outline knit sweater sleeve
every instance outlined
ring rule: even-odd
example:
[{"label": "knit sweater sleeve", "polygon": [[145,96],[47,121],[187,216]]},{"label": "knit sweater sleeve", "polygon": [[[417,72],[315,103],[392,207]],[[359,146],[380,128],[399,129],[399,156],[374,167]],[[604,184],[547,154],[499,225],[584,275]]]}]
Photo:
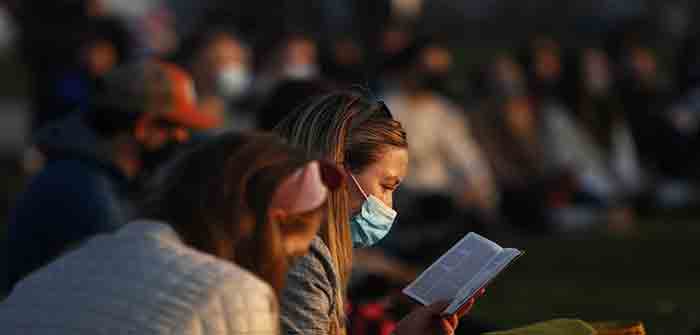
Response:
[{"label": "knit sweater sleeve", "polygon": [[286,286],[281,296],[280,307],[282,334],[297,335],[327,335],[330,331],[333,322],[338,287],[336,272],[333,267],[327,247],[317,237],[312,244],[310,252],[299,260],[288,273],[287,277]]}]

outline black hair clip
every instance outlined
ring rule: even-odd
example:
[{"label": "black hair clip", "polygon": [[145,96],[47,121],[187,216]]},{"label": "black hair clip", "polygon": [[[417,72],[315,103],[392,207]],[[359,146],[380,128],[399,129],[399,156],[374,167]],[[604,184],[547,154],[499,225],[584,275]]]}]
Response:
[{"label": "black hair clip", "polygon": [[362,122],[353,122],[354,125],[358,125],[368,119],[377,112],[378,112],[383,116],[394,119],[389,109],[386,105],[383,100],[379,99],[378,98],[367,85],[356,84],[351,86],[351,90],[359,92],[361,94],[365,97],[374,102],[373,105],[368,108],[364,111],[359,112],[354,118]]}]

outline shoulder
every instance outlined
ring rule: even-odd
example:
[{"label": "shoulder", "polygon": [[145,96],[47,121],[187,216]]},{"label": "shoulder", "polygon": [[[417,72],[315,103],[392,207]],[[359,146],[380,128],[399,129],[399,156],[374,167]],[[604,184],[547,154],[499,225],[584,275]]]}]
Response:
[{"label": "shoulder", "polygon": [[[147,231],[128,226],[116,233],[100,235],[64,257],[31,275],[17,285],[3,305],[16,311],[14,324],[29,323],[30,314],[40,312],[33,320],[55,324],[57,328],[84,326],[90,330],[98,326],[120,329],[127,327],[137,333],[200,334],[279,334],[277,299],[271,287],[251,273],[236,265],[190,248],[163,233],[164,229],[158,226]],[[0,307],[0,321],[6,321],[5,315]],[[80,283],[74,282],[76,277],[82,278]]]},{"label": "shoulder", "polygon": [[325,243],[320,237],[316,236],[312,241],[310,247],[310,251],[305,258],[317,259],[320,263],[332,265],[332,259],[330,251],[328,247]]},{"label": "shoulder", "polygon": [[327,334],[329,329],[337,301],[336,300],[340,290],[337,273],[331,259],[330,253],[326,245],[317,237],[312,243],[309,253],[297,260],[293,267],[288,271],[286,284],[281,297],[280,306],[282,330],[284,334]]},{"label": "shoulder", "polygon": [[315,284],[323,284],[323,286],[330,286],[334,288],[338,285],[336,281],[337,273],[330,252],[326,244],[319,237],[315,237],[311,244],[309,252],[305,255],[299,258],[294,265],[290,268],[288,277],[289,285],[295,285],[298,279],[304,282],[315,282]]},{"label": "shoulder", "polygon": [[68,200],[91,200],[96,195],[104,195],[114,192],[114,186],[117,182],[111,178],[107,171],[98,167],[78,159],[64,159],[49,162],[43,170],[30,181],[25,195],[32,196],[41,196],[45,198],[58,198],[63,199],[62,203]]},{"label": "shoulder", "polygon": [[18,201],[13,211],[13,220],[32,222],[29,224],[43,224],[43,220],[54,220],[61,217],[61,222],[71,222],[71,225],[99,225],[100,221],[109,220],[121,217],[122,203],[116,202],[117,196],[109,185],[109,181],[96,170],[76,160],[52,161],[37,175],[32,179]]},{"label": "shoulder", "polygon": [[119,258],[130,259],[129,265],[136,274],[127,277],[121,281],[127,285],[133,285],[135,280],[141,280],[145,290],[139,294],[150,302],[140,312],[151,319],[166,320],[165,324],[173,325],[171,329],[193,330],[185,333],[216,334],[236,334],[240,333],[263,334],[278,334],[278,303],[273,289],[265,282],[252,273],[236,264],[199,251],[184,244],[170,227],[149,222],[133,222],[123,228],[116,234],[105,235],[101,241],[94,239],[86,247],[99,248],[107,244],[109,249],[122,251]]},{"label": "shoulder", "polygon": [[28,222],[29,225],[45,225],[47,221],[55,220],[61,218],[59,226],[70,226],[86,232],[99,232],[110,231],[125,223],[125,213],[127,209],[127,204],[107,176],[103,175],[98,171],[78,161],[66,160],[53,162],[31,181],[14,208],[12,217],[14,221]]}]

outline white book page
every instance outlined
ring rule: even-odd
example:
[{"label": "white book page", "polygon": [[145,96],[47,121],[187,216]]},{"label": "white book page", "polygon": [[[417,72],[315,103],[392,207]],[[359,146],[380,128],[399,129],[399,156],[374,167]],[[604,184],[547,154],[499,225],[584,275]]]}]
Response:
[{"label": "white book page", "polygon": [[501,251],[486,264],[469,282],[465,284],[455,296],[450,305],[446,308],[445,313],[448,314],[453,314],[472,296],[480,289],[485,286],[504,269],[512,261],[522,253],[518,249],[506,248]]},{"label": "white book page", "polygon": [[442,300],[452,301],[464,287],[478,275],[503,249],[495,243],[475,233],[469,233],[422,273],[419,277],[404,289],[403,293],[425,305]]}]

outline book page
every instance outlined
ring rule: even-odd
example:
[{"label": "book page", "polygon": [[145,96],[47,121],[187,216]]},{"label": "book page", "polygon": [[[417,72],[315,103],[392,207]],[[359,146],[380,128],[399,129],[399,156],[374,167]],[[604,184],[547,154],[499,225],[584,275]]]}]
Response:
[{"label": "book page", "polygon": [[450,305],[446,308],[445,313],[448,314],[452,314],[458,310],[463,304],[479,290],[484,287],[503,270],[516,258],[521,255],[521,251],[510,248],[506,248],[493,257],[470,281],[465,284],[455,296]]},{"label": "book page", "polygon": [[481,273],[483,268],[487,267],[495,256],[500,254],[503,249],[495,243],[475,233],[469,233],[420,275],[417,279],[404,289],[403,293],[426,305],[441,300],[452,301],[468,283]]}]

